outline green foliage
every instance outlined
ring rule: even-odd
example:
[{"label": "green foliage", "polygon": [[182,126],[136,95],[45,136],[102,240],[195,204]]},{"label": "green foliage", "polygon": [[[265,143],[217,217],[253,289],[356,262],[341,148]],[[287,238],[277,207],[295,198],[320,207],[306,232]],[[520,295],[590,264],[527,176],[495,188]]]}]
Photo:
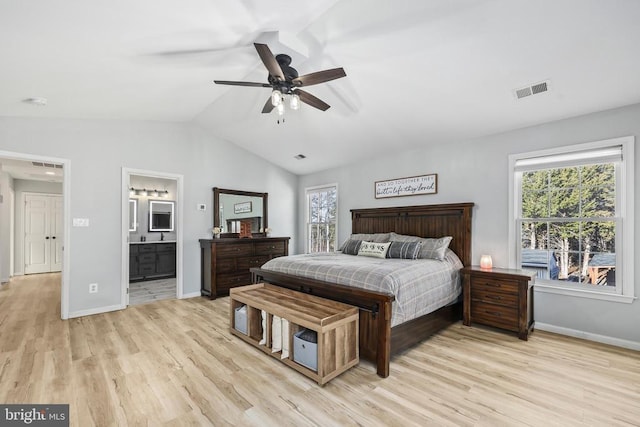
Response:
[{"label": "green foliage", "polygon": [[[615,246],[615,172],[614,164],[599,164],[525,172],[522,176],[522,219],[531,219],[522,223],[522,237],[523,247],[535,249],[554,249],[559,256],[561,267],[561,277],[580,270],[580,263],[588,263],[590,252],[615,252]],[[613,220],[597,220],[601,218],[610,218]]]}]

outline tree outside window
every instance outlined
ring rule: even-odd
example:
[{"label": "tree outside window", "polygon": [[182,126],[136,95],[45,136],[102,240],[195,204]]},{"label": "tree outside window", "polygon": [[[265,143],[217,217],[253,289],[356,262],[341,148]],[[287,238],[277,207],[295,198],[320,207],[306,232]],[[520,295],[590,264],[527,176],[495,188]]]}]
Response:
[{"label": "tree outside window", "polygon": [[[562,167],[521,172],[521,263],[524,268],[532,267],[534,258],[546,262],[546,278],[594,285],[615,286],[616,248],[616,176],[614,163]],[[557,276],[550,271],[557,265]]]},{"label": "tree outside window", "polygon": [[307,190],[308,215],[307,224],[307,253],[324,252],[332,252],[336,250],[337,230],[337,186],[329,186],[331,187],[316,188]]}]

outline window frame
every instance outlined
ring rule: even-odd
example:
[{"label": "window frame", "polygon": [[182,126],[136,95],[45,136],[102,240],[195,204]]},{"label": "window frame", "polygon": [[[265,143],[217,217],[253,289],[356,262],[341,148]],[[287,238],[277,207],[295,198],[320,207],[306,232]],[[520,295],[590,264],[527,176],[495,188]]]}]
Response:
[{"label": "window frame", "polygon": [[336,212],[335,217],[335,239],[333,243],[334,251],[336,251],[338,247],[338,230],[339,194],[338,183],[332,183],[328,184],[315,186],[305,188],[305,216],[304,220],[305,228],[305,253],[310,253],[310,216],[311,212],[310,207],[310,194],[320,192],[320,190],[329,189],[335,189],[336,196],[335,209]]},{"label": "window frame", "polygon": [[536,279],[535,290],[540,292],[573,296],[625,303],[630,303],[635,299],[634,290],[634,167],[635,160],[634,153],[635,136],[622,137],[536,151],[509,155],[509,187],[508,242],[509,248],[508,259],[510,268],[519,268],[519,249],[521,245],[520,219],[521,197],[521,173],[516,172],[516,161],[548,156],[569,155],[574,153],[620,146],[622,153],[622,160],[616,167],[616,253],[623,256],[616,256],[616,270],[622,273],[616,276],[616,291],[594,287],[590,288],[586,285],[567,283],[542,279]]}]

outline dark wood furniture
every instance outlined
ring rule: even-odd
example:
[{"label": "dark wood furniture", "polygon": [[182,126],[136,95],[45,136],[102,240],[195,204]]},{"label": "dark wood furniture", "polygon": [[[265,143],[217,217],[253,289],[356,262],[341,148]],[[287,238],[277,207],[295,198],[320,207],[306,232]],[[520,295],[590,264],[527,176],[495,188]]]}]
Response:
[{"label": "dark wood furniture", "polygon": [[[259,269],[252,269],[254,283],[265,282],[353,305],[360,308],[359,329],[359,347],[361,359],[372,360],[376,364],[378,376],[385,377],[389,376],[389,364],[391,355],[400,353],[461,318],[461,303],[450,305],[429,314],[395,326],[391,329],[391,314],[393,295],[340,285]],[[438,238],[444,236],[453,236],[450,247],[458,256],[466,267],[471,265],[471,223],[473,203],[448,204],[362,209],[352,209],[352,233],[381,233],[394,231],[401,234]]]},{"label": "dark wood furniture", "polygon": [[252,284],[250,268],[259,267],[272,258],[288,255],[289,237],[258,237],[254,238],[226,238],[200,239],[201,257],[201,295],[213,298],[228,295],[230,288]]},{"label": "dark wood furniture", "polygon": [[520,339],[527,340],[534,326],[533,311],[533,288],[536,272],[516,269],[503,269],[497,268],[485,269],[475,266],[463,268],[463,293],[464,297],[463,320],[464,325],[470,326],[473,322],[517,332]]},{"label": "dark wood furniture", "polygon": [[129,274],[130,281],[156,280],[160,278],[176,276],[176,242],[163,242],[161,243],[130,243],[129,248],[130,259]]},{"label": "dark wood furniture", "polygon": [[[266,284],[257,284],[230,289],[230,332],[261,350],[322,385],[354,366],[358,364],[358,309],[352,306],[326,299]],[[317,370],[312,370],[296,362],[293,335],[303,329],[314,330],[317,334],[317,347],[316,352]],[[274,315],[289,321],[288,335],[282,335],[282,341],[287,340],[289,352],[288,357],[282,358],[282,351],[272,352],[272,321]],[[235,328],[235,309],[245,304],[247,309],[246,335]],[[265,344],[259,344],[263,336],[261,310],[267,313],[265,324]]]}]

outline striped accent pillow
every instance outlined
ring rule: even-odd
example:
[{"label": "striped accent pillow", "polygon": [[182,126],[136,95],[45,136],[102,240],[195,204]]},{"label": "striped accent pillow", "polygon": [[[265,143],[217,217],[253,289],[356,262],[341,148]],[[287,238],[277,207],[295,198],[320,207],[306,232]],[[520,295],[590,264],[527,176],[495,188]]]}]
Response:
[{"label": "striped accent pillow", "polygon": [[421,242],[402,242],[392,241],[386,255],[387,258],[408,259],[417,259],[421,249]]},{"label": "striped accent pillow", "polygon": [[343,246],[342,251],[343,254],[356,255],[358,255],[358,252],[360,248],[362,241],[363,240],[350,239],[348,240],[347,240]]}]

